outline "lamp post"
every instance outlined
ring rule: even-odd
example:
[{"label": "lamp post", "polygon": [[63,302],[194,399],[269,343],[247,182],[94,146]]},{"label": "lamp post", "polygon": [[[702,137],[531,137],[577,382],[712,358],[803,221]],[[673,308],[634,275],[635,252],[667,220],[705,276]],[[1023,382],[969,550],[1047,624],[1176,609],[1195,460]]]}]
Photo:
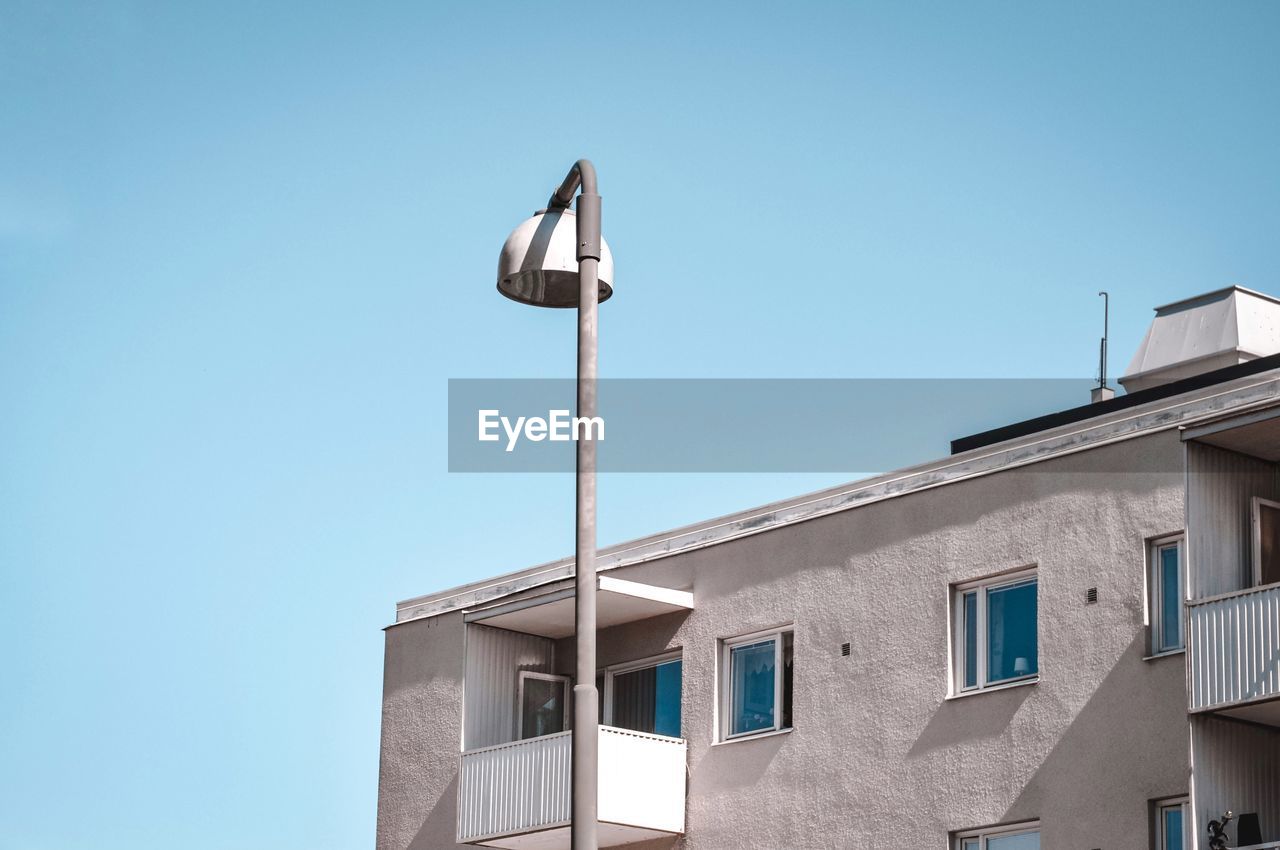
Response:
[{"label": "lamp post", "polygon": [[[497,288],[502,295],[522,303],[545,307],[578,308],[576,416],[588,420],[596,417],[598,348],[597,306],[612,294],[613,258],[601,234],[601,204],[593,165],[586,159],[576,162],[546,206],[515,229],[504,244],[499,263]],[[598,694],[595,685],[596,651],[596,445],[592,439],[576,439],[576,465],[575,629],[576,637],[576,676],[573,690],[571,850],[597,850]],[[576,213],[569,208],[575,193],[579,190]]]}]

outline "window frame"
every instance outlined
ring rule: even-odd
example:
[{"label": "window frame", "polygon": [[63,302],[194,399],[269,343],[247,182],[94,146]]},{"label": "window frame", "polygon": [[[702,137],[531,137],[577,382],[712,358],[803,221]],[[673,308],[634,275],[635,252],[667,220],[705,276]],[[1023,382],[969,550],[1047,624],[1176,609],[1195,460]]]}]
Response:
[{"label": "window frame", "polygon": [[565,675],[544,673],[526,670],[519,670],[518,677],[516,699],[516,727],[517,741],[532,740],[524,737],[524,701],[525,683],[529,678],[541,681],[553,681],[561,683],[564,720],[563,727],[559,732],[546,734],[559,734],[572,729],[572,698],[571,677]]},{"label": "window frame", "polygon": [[[792,638],[793,668],[795,648],[794,623],[719,640],[717,685],[719,690],[716,701],[717,711],[717,742],[737,741],[791,730],[794,726],[782,726],[783,705],[785,700],[783,660],[784,636],[790,634]],[[733,700],[731,651],[737,647],[763,642],[769,639],[774,640],[774,722],[771,728],[758,729],[732,734]],[[794,703],[794,675],[793,671],[793,699]]]},{"label": "window frame", "polygon": [[1039,834],[1041,830],[1041,824],[1040,820],[1034,820],[961,831],[954,834],[954,839],[952,845],[953,850],[965,850],[965,842],[976,839],[978,843],[976,850],[987,850],[987,843],[990,839],[1012,837],[1023,834],[1035,833]]},{"label": "window frame", "polygon": [[[1148,657],[1153,658],[1185,652],[1186,640],[1185,605],[1187,598],[1186,551],[1184,531],[1149,539],[1147,549],[1148,562],[1146,580],[1147,593]],[[1175,647],[1162,647],[1164,616],[1162,604],[1164,591],[1160,556],[1160,552],[1171,546],[1176,547],[1178,562],[1177,566],[1179,586],[1178,642]]]},{"label": "window frame", "polygon": [[[1177,808],[1181,810],[1182,820],[1182,826],[1185,846],[1190,824],[1189,796],[1183,796],[1168,798],[1153,801],[1154,824],[1153,843],[1155,850],[1171,850],[1167,846],[1166,842],[1164,814],[1166,810]],[[1184,848],[1173,848],[1173,850],[1184,850]]]},{"label": "window frame", "polygon": [[[1251,509],[1250,514],[1251,528],[1250,532],[1251,536],[1252,574],[1253,587],[1264,587],[1262,580],[1261,529],[1261,510],[1262,506],[1280,511],[1280,502],[1255,495],[1251,500]],[[1278,584],[1274,582],[1270,584]]]},{"label": "window frame", "polygon": [[[950,611],[951,615],[951,696],[961,696],[1040,681],[1039,594],[1038,565],[1031,565],[978,579],[958,583],[951,585]],[[986,681],[988,662],[987,594],[991,591],[1023,584],[1035,582],[1037,603],[1036,632],[1036,672],[992,682]],[[967,645],[965,641],[965,596],[972,591],[975,595],[976,643],[974,686],[965,685],[968,668],[966,663]]]},{"label": "window frame", "polygon": [[[614,710],[613,699],[614,677],[618,674],[625,674],[677,661],[683,661],[683,650],[677,649],[656,655],[606,666],[603,670],[603,681],[601,690],[602,710],[602,725],[612,726]],[[683,704],[683,666],[681,676],[681,700]],[[683,705],[682,703],[681,720],[681,733],[683,733]],[[659,733],[642,733],[656,735]]]}]

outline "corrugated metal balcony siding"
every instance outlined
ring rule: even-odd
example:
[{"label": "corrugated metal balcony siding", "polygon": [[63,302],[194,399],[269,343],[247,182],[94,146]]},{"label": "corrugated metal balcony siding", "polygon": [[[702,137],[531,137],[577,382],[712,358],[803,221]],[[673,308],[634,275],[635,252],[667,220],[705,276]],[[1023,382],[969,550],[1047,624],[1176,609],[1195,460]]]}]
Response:
[{"label": "corrugated metal balcony siding", "polygon": [[[462,753],[458,803],[458,842],[467,843],[544,830],[568,824],[571,816],[571,732],[566,732]],[[683,832],[686,783],[686,742],[678,739],[601,726],[599,744],[600,767],[598,803],[601,822],[674,834]]]},{"label": "corrugated metal balcony siding", "polygon": [[572,740],[570,731],[463,753],[461,760],[458,817],[458,842],[469,842],[488,837],[549,827],[568,823],[571,815],[570,787]]},{"label": "corrugated metal balcony siding", "polygon": [[1198,711],[1270,696],[1280,697],[1280,586],[1269,586],[1190,603],[1188,611],[1188,648],[1190,671],[1190,710]]},{"label": "corrugated metal balcony siding", "polygon": [[[1209,820],[1228,810],[1238,813],[1252,812],[1258,814],[1264,844],[1280,842],[1280,752],[1280,730],[1223,718],[1210,714],[1192,716],[1191,731],[1193,775],[1194,833],[1203,837]],[[1229,831],[1235,837],[1236,824]],[[1200,847],[1207,845],[1202,837]]]}]

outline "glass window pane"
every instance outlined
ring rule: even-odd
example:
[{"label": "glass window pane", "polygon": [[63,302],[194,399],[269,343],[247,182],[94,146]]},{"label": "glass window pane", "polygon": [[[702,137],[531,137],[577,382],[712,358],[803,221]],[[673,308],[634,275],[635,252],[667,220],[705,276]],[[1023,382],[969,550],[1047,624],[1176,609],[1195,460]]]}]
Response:
[{"label": "glass window pane", "polygon": [[962,840],[961,850],[978,850],[979,844],[979,838],[967,838]]},{"label": "glass window pane", "polygon": [[612,725],[620,728],[675,737],[680,736],[681,708],[681,661],[677,660],[658,665],[613,675],[613,702]]},{"label": "glass window pane", "polygon": [[1258,512],[1260,544],[1260,560],[1259,569],[1261,584],[1280,582],[1280,510],[1266,505],[1259,505]]},{"label": "glass window pane", "polygon": [[561,732],[565,730],[565,683],[561,680],[551,680],[528,677],[523,680],[522,705],[522,723],[521,730],[522,738],[529,738]]},{"label": "glass window pane", "polygon": [[977,592],[968,592],[963,595],[964,614],[964,650],[963,687],[968,688],[977,686],[977,645],[978,635],[977,612]]},{"label": "glass window pane", "polygon": [[681,737],[682,665],[682,661],[675,660],[656,667],[656,696],[654,733],[671,737]]},{"label": "glass window pane", "polygon": [[1181,647],[1180,630],[1182,611],[1182,597],[1178,553],[1178,547],[1174,545],[1160,548],[1159,556],[1161,608],[1160,619],[1160,650],[1174,649]]},{"label": "glass window pane", "polygon": [[994,836],[987,839],[986,844],[987,850],[1040,850],[1040,835],[1037,831],[1005,836]]},{"label": "glass window pane", "polygon": [[614,674],[613,679],[613,703],[612,726],[643,732],[652,732],[655,722],[657,671],[655,667],[648,667],[624,673]]},{"label": "glass window pane", "polygon": [[781,728],[792,728],[793,642],[793,636],[791,632],[783,635],[782,659],[783,667],[782,674],[783,684]]},{"label": "glass window pane", "polygon": [[1182,806],[1163,808],[1163,832],[1164,844],[1161,850],[1185,850],[1183,830],[1183,823]]},{"label": "glass window pane", "polygon": [[775,684],[775,643],[773,638],[759,642],[730,648],[730,686],[731,692],[730,735],[774,728]]},{"label": "glass window pane", "polygon": [[1033,581],[987,590],[987,682],[991,683],[1031,675],[1038,672],[1037,625],[1037,582]]}]

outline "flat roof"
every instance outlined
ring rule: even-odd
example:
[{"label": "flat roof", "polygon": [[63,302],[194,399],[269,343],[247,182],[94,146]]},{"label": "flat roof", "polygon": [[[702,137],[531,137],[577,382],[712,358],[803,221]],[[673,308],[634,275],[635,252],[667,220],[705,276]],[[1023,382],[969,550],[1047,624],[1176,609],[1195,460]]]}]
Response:
[{"label": "flat roof", "polygon": [[953,455],[1053,428],[1089,419],[1112,412],[1130,408],[1241,378],[1280,368],[1280,354],[1257,358],[1245,363],[1226,367],[1135,392],[1116,396],[1109,400],[1080,406],[1007,425],[950,441]]}]

